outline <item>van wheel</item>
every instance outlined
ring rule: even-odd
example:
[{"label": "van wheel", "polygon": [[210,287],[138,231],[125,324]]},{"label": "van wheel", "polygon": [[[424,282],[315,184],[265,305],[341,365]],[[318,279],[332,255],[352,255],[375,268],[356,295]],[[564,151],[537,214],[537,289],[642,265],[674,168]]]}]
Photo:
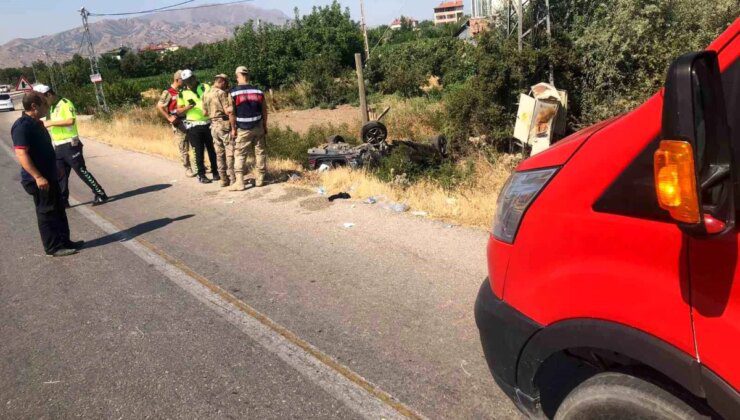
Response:
[{"label": "van wheel", "polygon": [[710,418],[701,414],[679,398],[657,385],[637,377],[615,372],[604,372],[596,375],[586,380],[576,387],[564,400],[558,409],[554,419],[559,420],[595,419],[687,419]]}]

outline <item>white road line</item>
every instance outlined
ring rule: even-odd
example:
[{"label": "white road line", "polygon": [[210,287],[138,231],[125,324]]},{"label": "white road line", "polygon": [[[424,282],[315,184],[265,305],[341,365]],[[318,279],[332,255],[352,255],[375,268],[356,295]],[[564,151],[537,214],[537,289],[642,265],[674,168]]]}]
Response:
[{"label": "white road line", "polygon": [[[255,341],[316,384],[329,394],[366,419],[399,419],[406,418],[399,411],[337,370],[266,325],[243,311],[178,267],[172,264],[137,240],[132,239],[118,242],[157,270],[170,280],[225,319]],[[120,232],[118,228],[85,206],[76,206],[75,209],[87,219],[108,234],[116,234]],[[3,149],[8,155],[14,158],[14,152],[4,142],[0,142]],[[74,205],[80,204],[74,200],[69,201]],[[415,412],[412,416],[423,417]]]}]

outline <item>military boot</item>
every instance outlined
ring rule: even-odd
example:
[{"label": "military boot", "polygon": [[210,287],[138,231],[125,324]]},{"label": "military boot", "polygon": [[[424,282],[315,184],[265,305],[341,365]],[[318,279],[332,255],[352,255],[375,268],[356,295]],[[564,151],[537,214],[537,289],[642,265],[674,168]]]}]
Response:
[{"label": "military boot", "polygon": [[221,174],[220,172],[220,187],[227,187],[230,185],[230,181],[229,177],[226,172],[222,172]]},{"label": "military boot", "polygon": [[255,179],[255,187],[262,187],[267,184],[266,178],[266,174],[264,174],[258,173]]},{"label": "military boot", "polygon": [[231,185],[230,191],[244,191],[245,187],[243,179],[243,173],[237,172],[235,173],[236,177],[235,181],[232,186]]}]

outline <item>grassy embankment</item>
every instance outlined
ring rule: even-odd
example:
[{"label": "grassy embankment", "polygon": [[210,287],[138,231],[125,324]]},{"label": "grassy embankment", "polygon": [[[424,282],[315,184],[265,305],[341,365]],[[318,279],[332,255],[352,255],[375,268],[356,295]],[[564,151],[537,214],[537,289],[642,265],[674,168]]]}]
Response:
[{"label": "grassy embankment", "polygon": [[[302,135],[286,128],[272,127],[268,140],[270,175],[284,178],[287,173],[301,173],[301,180],[291,182],[300,186],[314,188],[322,185],[329,194],[345,191],[350,193],[354,199],[363,199],[373,196],[389,202],[403,202],[410,206],[411,210],[424,211],[433,218],[475,227],[489,228],[494,213],[497,194],[518,160],[511,156],[484,157],[482,153],[430,170],[416,171],[412,177],[398,176],[404,167],[395,167],[392,161],[375,171],[338,169],[319,174],[306,170],[303,166],[308,148],[322,143],[328,135],[337,133],[352,141],[358,137],[359,122],[356,127],[335,126],[328,124],[312,126]],[[79,122],[82,134],[120,148],[156,155],[175,160],[177,156],[169,127],[161,122],[153,109],[132,108],[114,113],[110,120],[96,119]],[[392,105],[392,111],[385,120],[392,138],[426,139],[438,132],[436,124],[439,105],[426,100],[400,100],[386,97],[376,108],[381,110],[387,105]]]}]

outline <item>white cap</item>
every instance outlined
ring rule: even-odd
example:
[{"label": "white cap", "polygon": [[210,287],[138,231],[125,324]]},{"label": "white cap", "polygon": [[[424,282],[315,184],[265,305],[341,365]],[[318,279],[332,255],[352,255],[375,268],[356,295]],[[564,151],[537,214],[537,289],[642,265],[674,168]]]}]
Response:
[{"label": "white cap", "polygon": [[48,86],[43,84],[37,84],[37,85],[33,87],[33,89],[34,91],[39,93],[44,94],[50,91],[52,89]]},{"label": "white cap", "polygon": [[193,76],[193,72],[192,71],[188,69],[185,69],[181,71],[181,78],[184,80],[191,78]]}]

